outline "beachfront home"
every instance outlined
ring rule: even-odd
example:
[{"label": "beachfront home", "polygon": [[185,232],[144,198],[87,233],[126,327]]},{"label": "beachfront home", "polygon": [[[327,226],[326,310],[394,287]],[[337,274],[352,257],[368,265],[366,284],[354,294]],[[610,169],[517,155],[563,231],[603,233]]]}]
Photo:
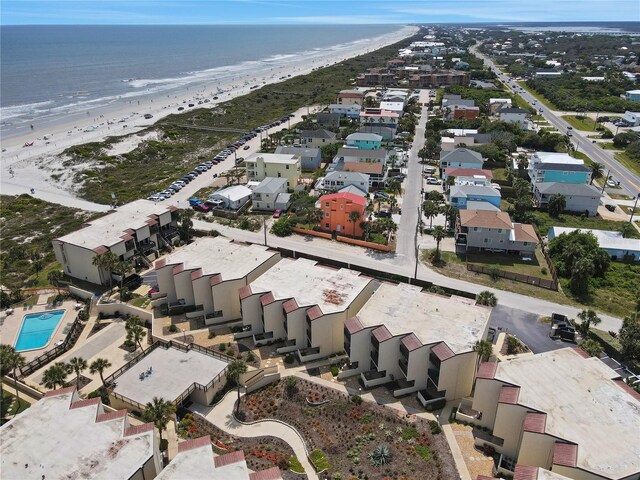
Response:
[{"label": "beachfront home", "polygon": [[448,71],[439,71],[427,73],[423,73],[409,76],[409,86],[412,88],[434,88],[455,85],[469,85],[470,80],[470,76],[468,72],[450,70]]},{"label": "beachfront home", "polygon": [[349,147],[353,147],[363,149],[371,149],[376,150],[381,148],[382,140],[382,136],[377,134],[356,132],[351,134],[346,137],[346,145]]},{"label": "beachfront home", "polygon": [[404,101],[382,101],[380,104],[380,108],[385,111],[396,113],[400,117],[402,117],[404,110]]},{"label": "beachfront home", "polygon": [[501,194],[499,190],[490,186],[463,184],[458,184],[450,187],[447,197],[448,202],[457,209],[462,210],[466,209],[468,202],[486,202],[499,209],[501,200]]},{"label": "beachfront home", "polygon": [[259,345],[281,339],[286,341],[285,345],[277,350],[279,353],[296,352],[302,362],[320,359],[343,350],[343,325],[345,320],[355,315],[377,287],[378,282],[355,271],[324,266],[307,259],[284,259],[240,291],[244,330],[234,338],[253,337],[254,344]]},{"label": "beachfront home", "polygon": [[343,162],[379,163],[385,166],[388,156],[388,151],[384,149],[348,148],[340,148],[334,158],[333,163]]},{"label": "beachfront home", "polygon": [[438,401],[462,398],[471,394],[478,356],[474,350],[476,342],[485,338],[488,330],[491,308],[475,305],[474,301],[455,296],[447,297],[423,291],[420,287],[403,284],[382,283],[358,313],[346,321],[344,327],[344,347],[351,362],[339,375],[345,377],[359,374],[366,389],[394,381],[393,389],[394,397],[419,391],[418,398],[424,405]]},{"label": "beachfront home", "polygon": [[381,101],[384,102],[399,102],[403,104],[406,104],[409,96],[409,92],[402,90],[389,90],[383,94]]},{"label": "beachfront home", "polygon": [[340,164],[344,172],[354,172],[368,175],[369,179],[369,188],[381,188],[385,186],[387,171],[383,163],[361,162],[345,162]]},{"label": "beachfront home", "polygon": [[253,208],[257,210],[264,210],[273,212],[276,208],[277,197],[281,194],[287,194],[287,181],[283,178],[279,178],[267,177],[257,186],[253,189],[251,198]]},{"label": "beachfront home", "polygon": [[2,477],[9,479],[53,479],[72,478],[95,479],[124,479],[141,480],[154,478],[162,468],[162,463],[154,423],[130,425],[126,410],[114,410],[104,406],[100,398],[82,399],[74,386],[47,392],[42,398],[0,427],[0,455],[2,459]]},{"label": "beachfront home", "polygon": [[366,195],[369,189],[369,175],[361,173],[337,170],[327,173],[325,177],[320,177],[315,186],[315,190],[328,191],[338,191],[347,187],[354,187],[358,189]]},{"label": "beachfront home", "polygon": [[394,129],[394,136],[397,129],[400,116],[394,112],[383,110],[379,108],[366,108],[360,115],[360,122],[362,126],[381,127],[386,127]]},{"label": "beachfront home", "polygon": [[485,160],[480,153],[464,148],[458,148],[441,156],[440,161],[440,168],[443,170],[450,167],[461,168],[481,169]]},{"label": "beachfront home", "polygon": [[589,229],[582,229],[562,227],[551,227],[548,231],[547,237],[549,241],[560,235],[578,230],[584,233],[590,233],[594,235],[598,241],[599,246],[609,254],[612,260],[621,260],[630,259],[634,261],[640,261],[640,240],[632,238],[624,238],[621,232]]},{"label": "beachfront home", "polygon": [[559,194],[564,196],[566,202],[565,211],[586,213],[588,215],[596,215],[602,194],[599,189],[592,185],[582,184],[575,184],[556,182],[543,182],[533,184],[533,189],[534,199],[537,207],[542,208],[546,208],[551,197],[555,194]]},{"label": "beachfront home", "polygon": [[178,240],[177,220],[178,219],[177,207],[160,205],[148,200],[139,200],[120,206],[109,214],[89,222],[82,228],[52,241],[55,256],[66,275],[98,285],[110,285],[109,271],[92,264],[97,255],[110,251],[121,260],[128,261],[133,265],[148,266],[158,255],[159,249]]},{"label": "beachfront home", "polygon": [[530,157],[527,168],[532,183],[549,182],[576,183],[589,183],[591,179],[591,171],[584,164],[583,159],[575,158],[565,153],[547,152],[535,152]]},{"label": "beachfront home", "polygon": [[531,255],[539,242],[534,227],[529,224],[514,223],[507,212],[482,210],[468,210],[461,210],[456,225],[456,246],[462,248],[466,251],[493,251]]},{"label": "beachfront home", "polygon": [[301,167],[303,171],[313,171],[319,169],[321,165],[321,152],[320,148],[314,147],[279,146],[275,150],[275,154],[282,154],[299,156],[301,160]]},{"label": "beachfront home", "polygon": [[361,125],[358,131],[362,133],[374,133],[380,135],[385,140],[390,140],[394,138],[396,130],[396,128],[393,128],[375,125]]},{"label": "beachfront home", "polygon": [[476,119],[480,116],[480,111],[479,107],[473,106],[468,106],[454,105],[451,109],[447,109],[447,113],[444,118],[448,121],[455,120],[466,120],[471,121]]},{"label": "beachfront home", "polygon": [[328,107],[330,113],[338,114],[342,118],[348,118],[355,119],[359,118],[361,110],[361,106],[358,104],[330,104]]},{"label": "beachfront home", "polygon": [[311,148],[313,147],[318,148],[338,142],[337,134],[331,131],[323,129],[317,130],[303,130],[300,134],[300,138],[302,146],[307,148]]},{"label": "beachfront home", "polygon": [[[366,211],[367,199],[361,195],[350,193],[334,193],[321,196],[318,202],[318,206],[322,212],[322,219],[320,222],[320,228],[325,231],[332,232],[342,235],[348,235],[360,238],[363,236],[363,230],[359,223],[364,222],[366,215]],[[352,216],[357,214],[357,218],[353,221]]]},{"label": "beachfront home", "polygon": [[249,181],[261,181],[268,177],[283,178],[287,179],[287,187],[290,191],[294,189],[298,183],[301,173],[301,158],[296,155],[284,154],[254,153],[248,157],[245,161],[247,172],[247,177]]},{"label": "beachfront home", "polygon": [[531,114],[532,113],[527,110],[519,108],[502,108],[497,111],[497,114],[500,121],[511,123],[515,123],[523,129],[527,129],[530,123],[528,119]]},{"label": "beachfront home", "polygon": [[338,128],[340,123],[340,114],[322,112],[317,114],[316,119],[316,123],[318,126],[325,127]]},{"label": "beachfront home", "polygon": [[233,185],[221,189],[209,195],[206,201],[206,203],[216,208],[237,211],[251,200],[252,193],[251,189],[244,185]]},{"label": "beachfront home", "polygon": [[493,173],[491,170],[470,168],[449,167],[444,170],[442,176],[444,183],[450,177],[470,177],[481,176],[489,180],[493,180]]},{"label": "beachfront home", "polygon": [[362,106],[364,101],[365,93],[358,90],[343,90],[338,93],[336,103],[342,105],[357,105]]},{"label": "beachfront home", "polygon": [[367,72],[361,74],[356,77],[356,84],[360,87],[378,87],[376,86],[385,87],[390,86],[396,82],[395,73],[379,68],[367,69]]},{"label": "beachfront home", "polygon": [[638,433],[640,429],[640,396],[623,382],[619,374],[596,357],[591,357],[579,348],[565,348],[498,363],[485,362],[479,368],[471,411],[467,409],[464,419],[489,430],[492,434],[483,438],[483,443],[492,446],[500,456],[499,465],[513,473],[513,465],[518,464],[541,468],[577,480],[624,480],[640,478],[640,457],[638,453]]},{"label": "beachfront home", "polygon": [[212,439],[208,436],[191,439],[178,443],[177,453],[163,471],[155,478],[158,480],[282,480],[282,473],[277,466],[253,472],[248,469],[243,450],[238,450],[233,452],[214,455],[212,447]]},{"label": "beachfront home", "polygon": [[629,126],[633,127],[640,126],[640,112],[636,112],[626,111],[622,117],[622,121],[623,119]]},{"label": "beachfront home", "polygon": [[207,325],[219,323],[242,318],[238,296],[239,289],[247,285],[265,272],[279,261],[280,255],[266,247],[255,244],[249,245],[232,242],[222,237],[203,237],[157,260],[154,266],[157,278],[159,295],[165,295],[168,305],[175,304],[196,309],[188,315],[192,317],[203,317]]},{"label": "beachfront home", "polygon": [[442,98],[441,105],[443,109],[447,109],[452,110],[455,106],[466,107],[476,107],[474,99],[463,99],[461,95],[455,94],[445,94]]}]

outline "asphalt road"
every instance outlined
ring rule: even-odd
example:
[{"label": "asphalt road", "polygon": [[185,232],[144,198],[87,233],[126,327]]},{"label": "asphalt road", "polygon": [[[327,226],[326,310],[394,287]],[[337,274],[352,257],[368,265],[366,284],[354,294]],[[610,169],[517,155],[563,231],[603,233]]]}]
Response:
[{"label": "asphalt road", "polygon": [[[602,163],[616,181],[620,181],[620,186],[629,194],[634,197],[640,193],[640,176],[629,170],[616,160],[613,153],[602,149],[583,134],[574,130],[571,137],[578,150],[584,153],[595,162]],[[553,111],[540,102],[525,89],[517,92],[522,98],[539,111],[544,118],[559,131],[566,134],[570,125]],[[497,68],[492,60],[478,52],[473,46],[470,50],[494,70],[500,80],[505,83],[510,90],[516,93],[511,84],[514,81],[509,76],[503,73]]]}]

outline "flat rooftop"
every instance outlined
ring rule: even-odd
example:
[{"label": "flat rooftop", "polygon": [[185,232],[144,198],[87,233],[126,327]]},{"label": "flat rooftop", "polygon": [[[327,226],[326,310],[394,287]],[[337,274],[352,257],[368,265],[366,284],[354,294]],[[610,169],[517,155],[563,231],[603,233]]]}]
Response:
[{"label": "flat rooftop", "polygon": [[414,333],[424,345],[445,342],[456,355],[471,351],[477,341],[482,339],[492,310],[483,306],[475,305],[474,301],[454,296],[449,298],[423,291],[419,287],[403,284],[395,285],[383,282],[356,315],[364,327],[371,327],[383,324],[393,336]]},{"label": "flat rooftop", "polygon": [[359,272],[342,268],[338,269],[317,265],[315,261],[306,259],[283,259],[249,285],[253,294],[271,292],[276,300],[295,299],[299,306],[304,307],[317,305],[324,314],[344,311],[367,286],[373,279],[361,276]]},{"label": "flat rooftop", "polygon": [[[134,365],[115,380],[117,385],[113,392],[144,405],[151,401],[153,397],[162,397],[171,402],[176,399],[195,382],[203,386],[207,384],[226,368],[228,363],[203,353],[193,350],[187,352],[174,348],[165,349],[161,347],[157,347],[139,362]],[[141,381],[140,374],[147,371],[152,366],[152,373]]]},{"label": "flat rooftop", "polygon": [[618,479],[640,473],[640,461],[638,437],[640,430],[640,401],[614,382],[620,376],[596,357],[584,358],[574,348],[565,348],[497,364],[495,379],[521,387],[517,403],[547,414],[545,430],[547,434],[578,444],[576,466],[607,478]]},{"label": "flat rooftop", "polygon": [[184,265],[184,270],[202,269],[202,275],[220,275],[223,281],[239,279],[244,278],[261,265],[279,253],[259,245],[248,245],[234,242],[222,237],[203,237],[188,245],[179,248],[163,259],[156,261],[156,268],[161,268],[167,265]]},{"label": "flat rooftop", "polygon": [[128,229],[138,229],[148,225],[151,215],[160,215],[176,208],[158,204],[147,200],[138,200],[133,202],[120,206],[113,212],[90,222],[87,226],[57,239],[57,240],[92,250],[102,245],[111,246],[123,241],[122,237]]},{"label": "flat rooftop", "polygon": [[138,469],[154,455],[154,429],[146,429],[128,436],[126,429],[126,416],[121,415],[109,420],[100,417],[99,402],[79,401],[72,407],[72,403],[80,398],[67,388],[60,393],[45,397],[0,428],[0,462],[3,479],[45,479],[79,478],[126,479],[134,475]]},{"label": "flat rooftop", "polygon": [[300,155],[283,154],[259,153],[254,153],[247,158],[244,162],[257,162],[259,158],[263,159],[264,163],[296,164],[300,162]]}]

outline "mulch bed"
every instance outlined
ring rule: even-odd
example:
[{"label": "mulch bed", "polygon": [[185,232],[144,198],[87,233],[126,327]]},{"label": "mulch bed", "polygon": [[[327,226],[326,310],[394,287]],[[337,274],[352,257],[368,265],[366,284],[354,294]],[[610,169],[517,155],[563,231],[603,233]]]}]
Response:
[{"label": "mulch bed", "polygon": [[69,382],[67,382],[67,386],[76,386],[78,390],[82,389],[82,388],[90,383],[91,383],[92,379],[86,377],[82,375],[81,374],[79,380],[79,384],[78,384],[75,374],[72,374],[73,376]]},{"label": "mulch bed", "polygon": [[[363,402],[359,405],[350,400],[348,396],[335,390],[297,377],[297,385],[292,389],[287,387],[287,380],[282,380],[243,397],[241,404],[241,411],[248,421],[269,418],[279,419],[295,427],[304,438],[309,452],[320,448],[326,455],[332,467],[322,475],[331,479],[335,473],[340,473],[344,479],[378,479],[385,478],[396,480],[445,480],[459,478],[454,461],[443,433],[432,434],[429,421],[411,415],[400,415],[396,411],[368,402]],[[375,467],[367,455],[379,445],[388,445],[392,456],[390,463]],[[311,404],[323,403],[317,407]],[[427,458],[421,456],[418,450]]]}]

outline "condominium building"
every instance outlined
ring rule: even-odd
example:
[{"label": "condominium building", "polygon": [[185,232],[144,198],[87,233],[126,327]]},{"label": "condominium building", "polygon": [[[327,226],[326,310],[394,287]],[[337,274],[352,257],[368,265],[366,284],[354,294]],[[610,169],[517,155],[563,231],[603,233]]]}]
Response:
[{"label": "condominium building", "polygon": [[154,478],[162,467],[154,423],[131,426],[125,409],[116,411],[102,405],[100,398],[81,399],[74,386],[47,392],[44,397],[0,427],[0,450],[2,477],[9,479],[54,479],[71,478],[94,479],[126,479],[141,480]]},{"label": "condominium building", "polygon": [[248,157],[245,161],[247,172],[247,177],[249,181],[261,181],[268,177],[283,178],[287,179],[287,188],[292,191],[298,183],[301,173],[301,158],[296,155],[262,153],[254,153]]},{"label": "condominium building", "polygon": [[640,430],[640,395],[625,384],[618,373],[595,357],[591,357],[579,348],[565,348],[499,363],[483,363],[478,371],[473,404],[474,423],[487,428],[494,434],[485,440],[509,461],[500,462],[505,465],[516,464],[542,468],[575,480],[640,479],[640,461],[638,437]]},{"label": "condominium building", "polygon": [[236,338],[252,336],[256,346],[280,339],[286,340],[285,346],[278,349],[278,353],[297,352],[301,361],[315,360],[343,350],[343,325],[345,320],[355,315],[371,295],[377,285],[376,281],[353,270],[331,268],[307,259],[284,259],[240,291],[244,329]]},{"label": "condominium building", "polygon": [[156,258],[160,248],[171,243],[178,238],[177,224],[178,214],[176,206],[163,206],[147,200],[138,200],[119,207],[114,211],[87,224],[82,228],[52,241],[56,259],[62,266],[64,273],[72,277],[99,285],[106,285],[110,283],[109,272],[93,264],[94,258],[98,255],[109,251],[115,254],[120,260],[129,261],[134,265],[150,266],[150,261]]},{"label": "condominium building", "polygon": [[455,296],[447,297],[422,291],[419,287],[403,284],[395,285],[383,282],[358,313],[347,320],[344,325],[344,345],[351,362],[341,377],[360,374],[364,386],[368,388],[395,381],[394,395],[399,396],[417,392],[419,400],[425,405],[442,399],[451,400],[470,395],[477,364],[477,355],[473,348],[476,342],[486,337],[491,309],[487,307],[476,305],[474,301]]},{"label": "condominium building", "polygon": [[280,254],[260,245],[249,245],[233,242],[221,237],[204,237],[176,250],[155,262],[159,293],[166,295],[168,304],[177,304],[196,307],[197,313],[205,317],[205,321],[209,325],[241,318],[241,311],[238,291],[253,281],[272,267],[280,260]]}]

